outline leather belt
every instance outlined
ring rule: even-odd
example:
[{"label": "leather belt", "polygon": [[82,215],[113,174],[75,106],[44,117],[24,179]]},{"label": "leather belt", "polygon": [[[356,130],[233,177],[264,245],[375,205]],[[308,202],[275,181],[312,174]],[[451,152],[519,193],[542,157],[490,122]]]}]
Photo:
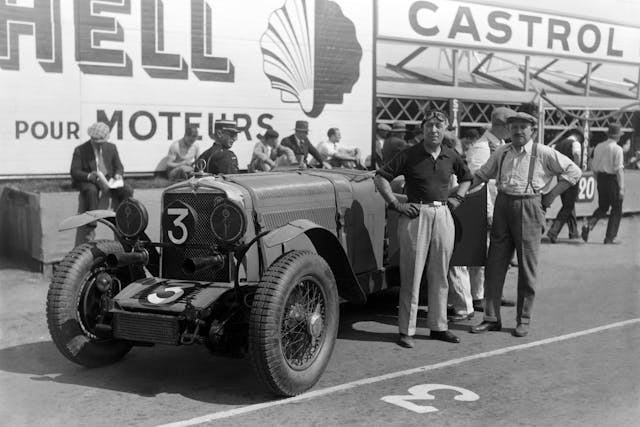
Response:
[{"label": "leather belt", "polygon": [[412,201],[408,203],[422,205],[420,206],[436,207],[445,206],[446,204],[446,202],[438,201],[431,201],[427,202],[419,201]]},{"label": "leather belt", "polygon": [[508,198],[517,199],[532,199],[542,196],[539,194],[510,194],[503,192],[499,192],[498,195],[501,195]]}]

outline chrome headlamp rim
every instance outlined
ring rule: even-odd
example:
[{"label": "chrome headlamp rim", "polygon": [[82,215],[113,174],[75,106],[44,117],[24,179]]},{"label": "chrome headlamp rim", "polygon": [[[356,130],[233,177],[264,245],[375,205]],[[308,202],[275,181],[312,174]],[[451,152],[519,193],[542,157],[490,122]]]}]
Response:
[{"label": "chrome headlamp rim", "polygon": [[115,224],[118,231],[124,236],[128,238],[133,238],[143,233],[148,225],[148,213],[144,205],[139,201],[133,198],[127,198],[120,203],[115,212]]},{"label": "chrome headlamp rim", "polygon": [[[242,240],[246,233],[247,223],[243,207],[238,203],[230,199],[225,198],[216,203],[209,217],[209,225],[217,243],[227,246],[233,245]],[[230,225],[226,227],[223,226],[221,230],[219,225],[226,221]],[[221,234],[224,231],[225,235]]]}]

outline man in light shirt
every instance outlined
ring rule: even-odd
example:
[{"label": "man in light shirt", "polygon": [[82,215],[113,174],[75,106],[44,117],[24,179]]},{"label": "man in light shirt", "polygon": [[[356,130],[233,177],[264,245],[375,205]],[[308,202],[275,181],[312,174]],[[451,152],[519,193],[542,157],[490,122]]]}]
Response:
[{"label": "man in light shirt", "polygon": [[[509,137],[507,122],[508,118],[516,114],[514,110],[506,107],[498,107],[493,110],[491,116],[491,128],[485,131],[481,137],[469,145],[465,154],[467,163],[471,173],[475,174],[489,159],[491,154],[499,147],[505,144],[505,139]],[[474,310],[479,311],[483,310],[485,271],[485,267],[468,267],[468,275],[470,283],[470,287]],[[489,226],[492,223],[494,202],[497,195],[497,191],[495,180],[491,179],[487,184],[487,219]],[[504,305],[513,305],[513,301],[505,301]],[[465,274],[461,273],[460,277],[465,278]]]},{"label": "man in light shirt", "polygon": [[341,133],[339,128],[330,128],[327,133],[328,140],[318,144],[317,149],[324,161],[326,161],[331,167],[356,168],[363,168],[361,160],[360,150],[357,148],[348,148],[339,146],[341,138]]},{"label": "man in light shirt", "polygon": [[617,142],[623,134],[620,124],[611,124],[608,129],[608,139],[597,145],[594,151],[591,167],[596,175],[598,194],[598,207],[582,230],[582,238],[586,242],[589,236],[589,232],[594,228],[598,220],[606,216],[611,206],[611,213],[608,221],[604,244],[611,244],[617,243],[615,240],[619,227],[622,214],[622,206],[624,195],[624,170],[623,151]]},{"label": "man in light shirt", "polygon": [[180,139],[173,142],[170,146],[167,158],[167,171],[169,180],[183,180],[188,178],[193,171],[193,166],[200,153],[200,149],[197,143],[198,133],[196,126],[190,126],[185,129],[184,136]]},{"label": "man in light shirt", "polygon": [[[537,120],[529,114],[518,112],[507,119],[512,142],[496,149],[488,161],[475,173],[473,185],[496,178],[498,193],[494,207],[493,222],[490,238],[490,246],[486,269],[484,321],[470,329],[473,334],[501,330],[500,304],[507,270],[515,249],[519,264],[517,290],[517,326],[513,332],[514,336],[523,337],[528,334],[534,300],[538,258],[542,229],[545,222],[545,211],[556,197],[578,181],[582,171],[569,158],[549,147],[535,143],[532,138]],[[550,188],[553,178],[557,178],[557,184],[542,196],[542,190]]]}]

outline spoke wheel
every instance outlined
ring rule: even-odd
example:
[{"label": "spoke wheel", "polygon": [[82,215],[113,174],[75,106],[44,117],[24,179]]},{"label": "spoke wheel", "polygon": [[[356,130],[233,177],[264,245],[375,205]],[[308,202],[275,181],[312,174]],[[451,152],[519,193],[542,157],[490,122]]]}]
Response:
[{"label": "spoke wheel", "polygon": [[252,364],[258,376],[271,391],[279,395],[290,396],[296,395],[309,389],[318,381],[330,358],[337,334],[339,319],[337,288],[332,271],[324,259],[314,253],[302,251],[293,251],[285,254],[273,263],[264,274],[254,298],[252,306],[249,330],[249,352]]}]

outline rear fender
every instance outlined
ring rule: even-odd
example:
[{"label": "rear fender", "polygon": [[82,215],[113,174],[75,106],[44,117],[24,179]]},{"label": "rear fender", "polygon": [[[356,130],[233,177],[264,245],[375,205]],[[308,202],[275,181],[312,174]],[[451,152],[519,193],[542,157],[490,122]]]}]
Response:
[{"label": "rear fender", "polygon": [[284,243],[291,240],[304,233],[312,243],[318,255],[325,259],[331,268],[337,283],[339,296],[353,303],[362,304],[366,302],[366,294],[357,280],[344,249],[337,238],[327,229],[309,220],[296,220],[270,232],[264,236],[263,241],[266,247],[270,248]]},{"label": "rear fender", "polygon": [[[125,238],[118,230],[115,224],[115,212],[111,210],[93,210],[76,215],[67,218],[62,221],[59,226],[58,231],[64,231],[78,228],[96,221],[105,225],[113,231],[116,238],[123,246],[127,252],[132,249],[132,242]],[[159,254],[156,248],[151,246],[146,246],[149,256],[149,261],[146,267],[153,276],[159,276]],[[151,242],[150,238],[143,232],[139,237],[141,240]],[[139,272],[133,275],[138,278]]]}]

